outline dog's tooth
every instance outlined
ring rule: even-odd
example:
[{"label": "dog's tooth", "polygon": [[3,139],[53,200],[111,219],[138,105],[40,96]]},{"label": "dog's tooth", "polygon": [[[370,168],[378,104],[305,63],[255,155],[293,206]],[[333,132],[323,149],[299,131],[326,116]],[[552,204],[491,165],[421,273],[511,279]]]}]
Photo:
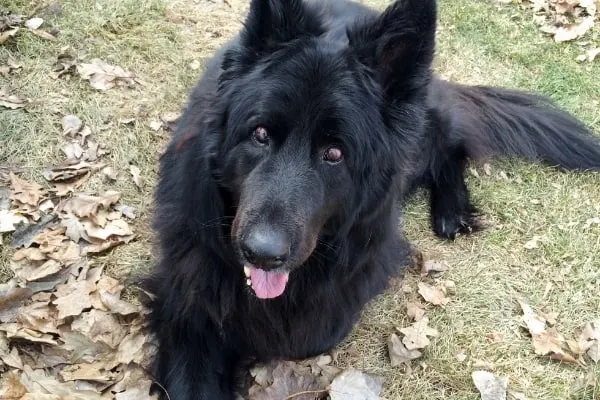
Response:
[{"label": "dog's tooth", "polygon": [[251,279],[247,279],[246,282],[248,286],[252,286],[250,285],[252,284]]},{"label": "dog's tooth", "polygon": [[248,266],[244,266],[244,273],[246,277],[250,277],[250,268]]}]

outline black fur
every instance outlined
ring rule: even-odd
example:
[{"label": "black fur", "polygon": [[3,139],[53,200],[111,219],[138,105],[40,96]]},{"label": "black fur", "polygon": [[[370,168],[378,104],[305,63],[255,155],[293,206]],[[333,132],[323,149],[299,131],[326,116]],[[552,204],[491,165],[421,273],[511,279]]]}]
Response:
[{"label": "black fur", "polygon": [[[154,225],[159,235],[161,258],[153,274],[146,279],[145,287],[152,295],[149,325],[159,342],[154,371],[157,382],[167,390],[171,399],[233,399],[236,372],[252,362],[283,358],[304,358],[329,350],[347,335],[367,302],[382,291],[391,277],[400,275],[412,252],[398,227],[398,207],[420,184],[430,188],[432,224],[436,235],[449,238],[477,229],[475,206],[471,204],[463,175],[467,159],[494,156],[517,156],[541,160],[569,169],[600,169],[600,144],[584,125],[540,96],[499,88],[462,86],[438,80],[431,75],[436,15],[435,0],[400,0],[380,14],[359,4],[338,0],[253,0],[243,31],[214,56],[190,99],[166,153],[161,159]],[[249,263],[246,249],[250,237],[267,246],[258,269],[290,273],[284,293],[272,299],[259,299],[247,285],[242,266]],[[343,151],[344,159],[331,161],[330,148]],[[276,257],[267,252],[284,251]]]}]

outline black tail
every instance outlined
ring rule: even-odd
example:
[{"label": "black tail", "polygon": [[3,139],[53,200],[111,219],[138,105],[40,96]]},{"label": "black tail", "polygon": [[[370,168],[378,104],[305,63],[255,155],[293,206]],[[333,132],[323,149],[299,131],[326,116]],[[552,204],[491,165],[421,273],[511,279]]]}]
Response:
[{"label": "black tail", "polygon": [[600,137],[593,134],[591,130],[569,113],[560,109],[548,98],[534,94],[502,88],[479,86],[465,86],[437,80],[434,82],[435,106],[440,108],[442,115],[449,117],[452,129],[452,141],[457,140],[461,142],[470,158],[477,158],[498,156],[521,157],[530,160],[540,160],[552,165],[566,169],[585,170],[600,170]]}]

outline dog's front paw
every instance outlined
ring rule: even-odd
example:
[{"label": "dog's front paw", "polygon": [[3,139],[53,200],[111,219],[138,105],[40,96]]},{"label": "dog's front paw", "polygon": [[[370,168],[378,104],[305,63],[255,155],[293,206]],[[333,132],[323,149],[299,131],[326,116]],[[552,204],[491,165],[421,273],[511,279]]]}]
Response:
[{"label": "dog's front paw", "polygon": [[465,234],[470,234],[477,231],[481,228],[474,213],[475,212],[465,212],[465,213],[433,215],[433,222],[432,220],[434,234],[440,238],[454,240],[458,233]]}]

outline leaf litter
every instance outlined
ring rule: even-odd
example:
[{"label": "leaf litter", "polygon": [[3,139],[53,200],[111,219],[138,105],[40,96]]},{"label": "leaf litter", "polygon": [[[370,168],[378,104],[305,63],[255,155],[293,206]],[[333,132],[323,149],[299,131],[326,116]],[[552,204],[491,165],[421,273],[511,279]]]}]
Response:
[{"label": "leaf litter", "polygon": [[519,304],[523,313],[521,320],[532,338],[532,342],[534,351],[537,355],[544,356],[548,355],[552,358],[563,362],[585,366],[587,362],[583,356],[585,353],[590,358],[592,362],[597,363],[600,358],[598,353],[600,340],[600,320],[591,322],[581,328],[578,336],[573,339],[568,339],[553,326],[556,321],[556,315],[552,313],[535,313],[531,307],[526,303],[519,300]]},{"label": "leaf litter", "polygon": [[[0,398],[22,399],[53,398],[86,399],[147,399],[151,381],[145,372],[155,346],[143,329],[145,309],[122,298],[124,286],[118,281],[106,275],[104,265],[94,265],[89,256],[134,240],[135,232],[129,221],[135,218],[135,210],[121,202],[119,192],[109,190],[96,193],[77,192],[72,182],[99,170],[104,164],[82,160],[92,141],[85,133],[85,125],[73,115],[62,122],[66,136],[82,144],[82,151],[63,164],[46,168],[42,174],[53,188],[47,189],[38,183],[21,178],[12,169],[7,172],[8,187],[0,192],[0,227],[3,232],[12,232],[11,246],[14,250],[9,264],[15,276],[0,287]],[[58,186],[70,182],[72,191],[57,190]]]}]

